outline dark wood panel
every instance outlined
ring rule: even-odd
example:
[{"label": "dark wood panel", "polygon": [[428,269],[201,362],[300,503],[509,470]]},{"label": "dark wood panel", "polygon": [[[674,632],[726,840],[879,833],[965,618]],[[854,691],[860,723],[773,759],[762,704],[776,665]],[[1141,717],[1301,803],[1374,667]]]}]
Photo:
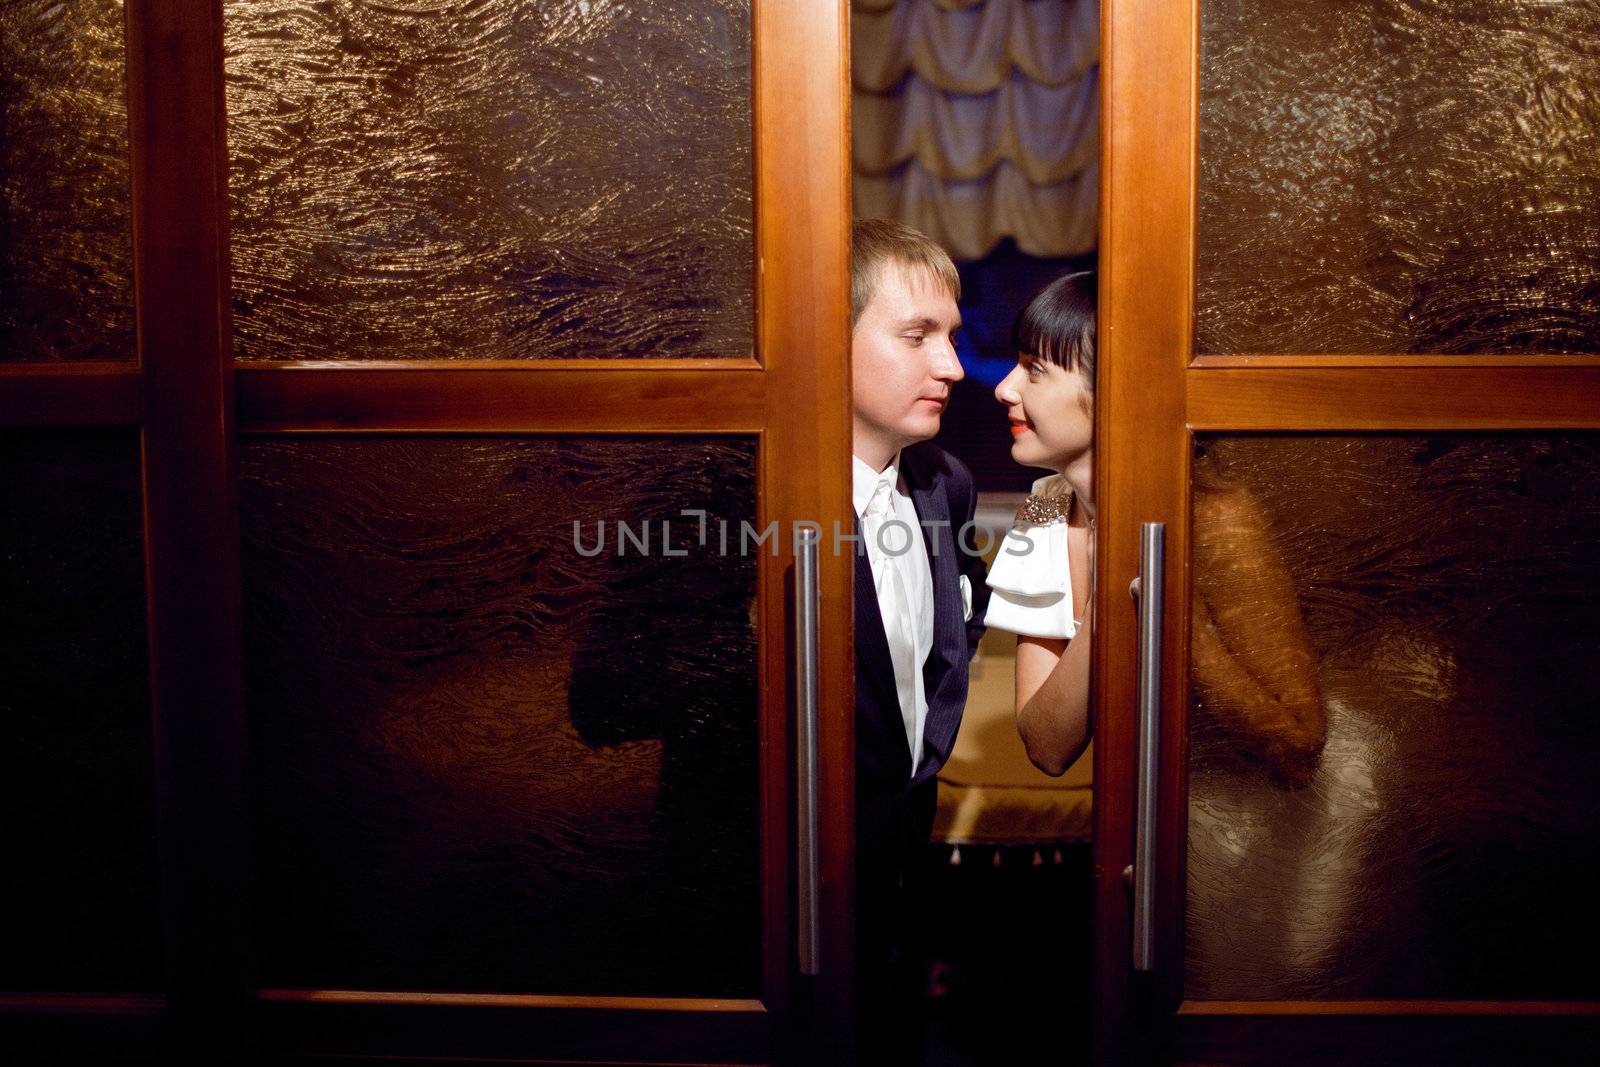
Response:
[{"label": "dark wood panel", "polygon": [[138,424],[142,416],[140,370],[130,363],[88,363],[84,364],[9,364],[0,366],[0,427],[57,427]]},{"label": "dark wood panel", "polygon": [[[242,432],[354,431],[523,432],[726,432],[762,434],[761,523],[848,519],[848,176],[844,5],[756,5],[757,224],[761,361],[502,362],[477,365],[238,365],[238,426]],[[697,1026],[734,1041],[742,1059],[772,1054],[771,1026],[798,1027],[842,1049],[849,1044],[851,999],[852,739],[849,566],[823,554],[823,793],[830,801],[824,816],[824,977],[802,991],[817,1016],[787,1018],[793,963],[791,889],[788,717],[789,663],[783,641],[770,639],[789,627],[782,589],[790,559],[762,557],[763,784],[765,979],[768,1037],[744,1041],[749,1021],[712,1010]],[[536,1008],[539,1019],[509,1027],[502,1049],[553,1057],[605,1054],[581,1037],[585,1027],[596,1033],[665,1025],[549,1003]],[[613,1049],[616,1056],[722,1058],[688,1039],[692,1024],[682,1020],[683,1034]],[[342,1007],[301,1030],[308,1049],[339,1052],[345,1027],[364,1027]],[[419,1038],[479,1026],[433,1006],[419,1024]],[[428,1056],[426,1045],[399,1039],[388,1047]],[[814,42],[803,57],[787,45],[797,38]],[[264,1031],[277,1033],[274,1008],[263,1015]]]},{"label": "dark wood panel", "polygon": [[[1600,426],[1600,364],[1592,356],[1434,355],[1213,355],[1192,357],[1197,148],[1198,0],[1106,0],[1102,5],[1102,232],[1101,379],[1097,468],[1103,532],[1096,614],[1096,1060],[1221,1064],[1581,1062],[1591,1059],[1597,1033],[1592,1005],[1532,1003],[1352,1002],[1186,1004],[1177,1017],[1185,869],[1189,470],[1189,431],[1593,429]],[[1157,975],[1130,973],[1127,899],[1119,876],[1131,857],[1134,783],[1134,621],[1124,592],[1135,562],[1139,521],[1167,521],[1168,584],[1158,883]]]},{"label": "dark wood panel", "polygon": [[1600,426],[1600,365],[1541,364],[1514,371],[1503,367],[1342,366],[1298,370],[1281,368],[1208,368],[1187,370],[1187,423],[1192,430],[1388,430],[1592,429]]},{"label": "dark wood panel", "polygon": [[218,0],[132,0],[127,4],[130,117],[139,352],[143,375],[145,502],[151,672],[163,881],[163,911],[167,981],[176,1053],[224,1056],[244,1043],[250,998],[244,803],[245,760],[240,661],[239,541],[231,469],[232,405],[226,261],[226,165]]},{"label": "dark wood panel", "polygon": [[684,361],[620,367],[607,363],[497,363],[485,366],[377,364],[239,364],[236,374],[239,429],[243,432],[409,431],[622,433],[691,432],[759,432],[765,414],[768,377],[754,361]]},{"label": "dark wood panel", "polygon": [[[243,739],[239,676],[237,523],[229,471],[234,430],[771,431],[763,488],[769,519],[791,515],[825,522],[848,515],[847,204],[845,5],[758,5],[759,242],[763,274],[762,348],[769,375],[750,361],[686,367],[583,366],[408,368],[247,367],[242,370],[236,427],[228,320],[226,169],[218,4],[201,0],[134,0],[129,6],[129,80],[142,380],[133,368],[30,372],[6,378],[0,420],[20,425],[137,422],[148,412],[146,505],[150,523],[151,647],[161,796],[172,1015],[187,1047],[223,1051],[241,1040],[250,953],[244,931]],[[848,1042],[850,983],[851,753],[850,567],[824,557],[824,918],[824,980],[818,986],[830,1041]],[[582,1034],[615,1031],[654,1058],[697,1046],[699,1027],[659,1012],[564,1017],[541,1004],[533,1030],[572,1038],[571,1048],[590,1055]],[[771,838],[769,927],[776,942],[788,937],[785,745],[768,746],[767,823]],[[773,1048],[769,1018],[742,1005],[712,1004],[714,1030],[727,1032],[729,1055],[754,1060]],[[392,1050],[427,1054],[389,1014],[376,1026]],[[785,943],[768,946],[769,987],[782,994],[791,961]],[[54,1027],[86,1006],[52,1000],[25,1007]],[[442,1016],[429,1004],[419,1018],[421,1033],[480,1030],[479,1020],[439,1029]],[[501,1032],[520,1030],[497,1005],[450,1005],[497,1014]],[[765,727],[787,728],[783,686]],[[762,668],[787,670],[776,642],[769,642]],[[345,1043],[320,1020],[297,1031],[329,1033],[332,1048]],[[541,1054],[560,1056],[563,1043],[537,1041]],[[108,1014],[148,1016],[119,1002]],[[825,43],[796,55],[794,39]],[[768,597],[769,625],[783,598]]]}]

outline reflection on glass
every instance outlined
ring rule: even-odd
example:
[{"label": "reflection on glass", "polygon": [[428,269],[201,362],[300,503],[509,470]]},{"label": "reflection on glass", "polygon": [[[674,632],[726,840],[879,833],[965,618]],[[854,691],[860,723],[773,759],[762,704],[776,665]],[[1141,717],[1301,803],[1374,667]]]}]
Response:
[{"label": "reflection on glass", "polygon": [[1600,4],[1515,0],[1205,0],[1202,17],[1196,345],[1199,352],[1375,353],[1600,352],[1600,80]]},{"label": "reflection on glass", "polygon": [[123,16],[121,0],[8,0],[0,10],[0,361],[132,360],[135,352]]},{"label": "reflection on glass", "polygon": [[449,0],[443,3],[329,4],[307,0],[229,0],[225,14],[236,355],[251,359],[418,359],[750,356],[753,341],[753,293],[750,17],[748,0],[684,0],[665,5],[603,0]]},{"label": "reflection on glass", "polygon": [[[1588,999],[1600,993],[1588,962],[1600,948],[1592,843],[1600,838],[1600,656],[1594,641],[1600,622],[1600,439],[1590,436],[1210,437],[1197,446],[1194,576],[1195,597],[1222,615],[1261,611],[1234,631],[1255,633],[1262,647],[1296,647],[1294,614],[1302,621],[1326,723],[1320,751],[1286,775],[1274,748],[1311,755],[1270,732],[1242,730],[1218,702],[1197,647],[1189,749],[1186,996],[1203,999],[1345,998]],[[1249,534],[1221,532],[1200,483],[1210,480],[1258,520]],[[1293,592],[1297,613],[1282,598],[1277,573]]]},{"label": "reflection on glass", "polygon": [[75,992],[157,992],[161,985],[155,796],[149,707],[138,443],[135,430],[0,432],[0,672],[0,810],[6,811],[5,876],[0,878],[0,906],[9,918],[0,957],[0,990]]},{"label": "reflection on glass", "polygon": [[[252,736],[261,968],[267,986],[575,993],[756,996],[760,985],[755,556],[737,553],[739,521],[755,522],[755,444],[742,438],[258,438],[241,450],[248,699]],[[729,555],[720,553],[720,521],[731,523]]]},{"label": "reflection on glass", "polygon": [[1257,757],[1267,770],[1288,784],[1305,784],[1315,773],[1326,736],[1326,718],[1313,654],[1289,573],[1268,528],[1267,520],[1248,489],[1222,475],[1213,456],[1202,452],[1193,466],[1194,546],[1191,634],[1191,665],[1194,694],[1216,725],[1231,734],[1240,749]]}]

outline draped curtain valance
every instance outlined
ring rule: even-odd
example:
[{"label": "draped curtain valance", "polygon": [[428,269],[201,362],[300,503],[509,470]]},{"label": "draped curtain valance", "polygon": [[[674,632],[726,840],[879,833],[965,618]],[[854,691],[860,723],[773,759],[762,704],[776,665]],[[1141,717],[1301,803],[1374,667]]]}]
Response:
[{"label": "draped curtain valance", "polygon": [[853,85],[854,197],[856,214],[897,218],[932,235],[960,259],[980,259],[1004,236],[1012,236],[1022,250],[1037,256],[1068,256],[1092,250],[1096,237],[1098,110],[1098,5],[1096,0],[853,0]]}]

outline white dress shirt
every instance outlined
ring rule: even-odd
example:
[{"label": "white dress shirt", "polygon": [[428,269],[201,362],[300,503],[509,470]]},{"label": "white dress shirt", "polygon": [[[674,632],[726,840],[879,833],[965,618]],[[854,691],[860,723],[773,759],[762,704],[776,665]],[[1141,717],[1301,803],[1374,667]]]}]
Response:
[{"label": "white dress shirt", "polygon": [[[883,595],[889,579],[889,568],[896,569],[906,592],[911,618],[905,621],[912,638],[913,654],[909,692],[895,686],[910,751],[913,776],[921,762],[927,707],[923,668],[932,650],[934,607],[931,570],[922,528],[899,468],[899,452],[881,474],[856,456],[853,462],[853,500],[872,571],[880,614],[886,635],[894,635],[899,620],[893,596]],[[867,511],[878,493],[887,493],[893,519],[877,538],[868,533]],[[894,640],[890,636],[891,658],[895,655]]]}]

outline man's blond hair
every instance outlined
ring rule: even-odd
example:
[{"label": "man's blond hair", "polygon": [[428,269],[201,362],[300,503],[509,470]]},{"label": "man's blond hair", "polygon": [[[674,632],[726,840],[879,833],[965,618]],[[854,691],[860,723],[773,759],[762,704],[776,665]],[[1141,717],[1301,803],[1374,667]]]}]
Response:
[{"label": "man's blond hair", "polygon": [[878,218],[854,219],[851,237],[851,325],[856,324],[875,292],[886,264],[893,262],[908,271],[924,270],[935,279],[958,301],[960,296],[960,279],[954,264],[945,249],[921,233],[896,221]]}]

